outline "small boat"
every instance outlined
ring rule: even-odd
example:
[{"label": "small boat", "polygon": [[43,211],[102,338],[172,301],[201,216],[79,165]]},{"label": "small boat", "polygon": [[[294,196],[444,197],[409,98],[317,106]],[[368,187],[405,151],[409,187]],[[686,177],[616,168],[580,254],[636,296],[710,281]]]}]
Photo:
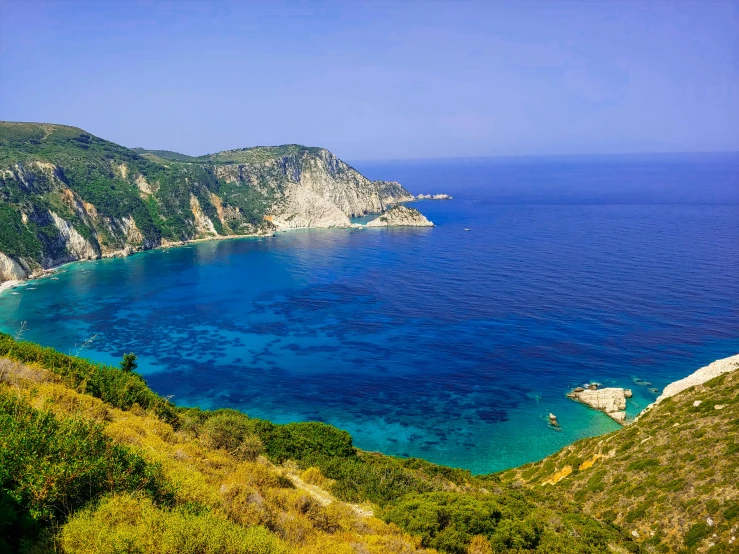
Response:
[{"label": "small boat", "polygon": [[464,228],[464,231],[470,231],[470,229],[468,228]]}]

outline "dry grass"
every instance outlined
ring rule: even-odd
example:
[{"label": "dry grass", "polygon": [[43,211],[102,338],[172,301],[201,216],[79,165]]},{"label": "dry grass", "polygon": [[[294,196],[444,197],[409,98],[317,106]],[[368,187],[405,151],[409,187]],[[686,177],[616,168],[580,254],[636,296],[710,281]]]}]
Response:
[{"label": "dry grass", "polygon": [[[302,473],[294,466],[277,467],[263,457],[248,461],[223,449],[216,449],[189,433],[175,430],[168,424],[139,408],[124,411],[114,408],[98,399],[74,391],[59,383],[53,374],[40,369],[0,360],[0,386],[12,386],[36,408],[49,410],[61,418],[82,415],[104,424],[106,433],[117,443],[127,445],[151,462],[160,464],[166,478],[176,489],[175,507],[199,506],[207,511],[211,519],[199,521],[202,525],[219,521],[218,536],[229,537],[233,531],[228,524],[249,529],[263,526],[287,551],[305,554],[359,552],[370,554],[433,552],[419,548],[419,540],[406,534],[395,527],[371,516],[371,509],[358,507],[337,500],[324,489],[331,483],[315,467]],[[93,529],[110,529],[116,517],[110,505],[103,503],[100,508],[87,511],[73,519],[63,541],[67,552],[111,552],[114,546],[101,535],[99,550],[81,537]],[[156,516],[190,529],[198,522],[173,512],[169,514],[140,500],[127,498],[118,499],[132,514],[122,532],[129,540],[147,526],[147,521]],[[165,541],[166,528],[140,536],[153,543]]]}]

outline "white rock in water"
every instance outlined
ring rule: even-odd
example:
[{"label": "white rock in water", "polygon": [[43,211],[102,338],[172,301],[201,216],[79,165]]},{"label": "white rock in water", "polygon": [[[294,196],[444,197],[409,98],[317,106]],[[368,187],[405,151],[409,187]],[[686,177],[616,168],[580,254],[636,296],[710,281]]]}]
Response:
[{"label": "white rock in water", "polygon": [[620,388],[604,388],[595,390],[587,389],[580,391],[573,391],[568,394],[569,397],[585,404],[593,408],[604,412],[613,419],[622,425],[625,421],[626,395],[626,389]]}]

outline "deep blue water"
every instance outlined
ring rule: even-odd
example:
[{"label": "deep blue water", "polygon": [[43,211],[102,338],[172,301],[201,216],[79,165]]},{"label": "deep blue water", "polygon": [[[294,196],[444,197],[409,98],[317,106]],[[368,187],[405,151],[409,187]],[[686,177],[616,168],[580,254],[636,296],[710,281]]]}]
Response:
[{"label": "deep blue water", "polygon": [[[349,430],[359,447],[487,472],[538,459],[579,438],[617,428],[606,416],[564,398],[568,388],[590,380],[634,388],[628,411],[633,416],[657,395],[631,381],[636,376],[659,388],[709,362],[739,352],[739,163],[736,155],[520,159],[353,164],[370,177],[401,180],[414,192],[451,192],[456,200],[414,204],[439,226],[432,229],[315,230],[281,233],[275,238],[216,241],[118,259],[64,266],[54,279],[45,278],[0,296],[0,329],[13,332],[26,320],[26,338],[75,353],[88,337],[96,337],[81,353],[97,360],[116,363],[124,352],[135,351],[151,387],[182,405],[235,408],[276,421],[321,420]],[[548,428],[547,413],[559,416],[561,432]]]}]

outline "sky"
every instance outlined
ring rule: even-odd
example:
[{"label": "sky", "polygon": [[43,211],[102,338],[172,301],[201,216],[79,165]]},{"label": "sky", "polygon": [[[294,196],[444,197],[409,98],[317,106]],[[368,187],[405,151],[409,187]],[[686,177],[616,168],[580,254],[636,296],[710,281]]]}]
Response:
[{"label": "sky", "polygon": [[725,151],[739,151],[739,1],[620,0],[540,1],[306,1],[68,1],[0,0],[0,119],[70,124],[125,146],[172,150],[192,155],[256,145],[298,143],[328,148],[344,159],[357,160],[483,156]]}]

